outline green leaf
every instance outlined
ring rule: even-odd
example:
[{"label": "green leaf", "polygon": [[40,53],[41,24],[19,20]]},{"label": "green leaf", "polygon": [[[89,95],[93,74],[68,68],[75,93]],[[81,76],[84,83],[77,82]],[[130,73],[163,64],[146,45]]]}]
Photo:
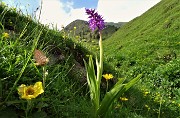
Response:
[{"label": "green leaf", "polygon": [[102,117],[104,117],[108,110],[110,106],[116,97],[117,97],[118,93],[119,93],[123,90],[125,85],[123,84],[122,84],[125,79],[121,79],[121,80],[117,82],[113,88],[108,92],[106,94],[102,101],[98,110],[98,115]]},{"label": "green leaf", "polygon": [[93,61],[92,56],[89,57],[89,61],[88,65],[84,59],[84,61],[87,73],[87,81],[89,86],[90,92],[91,96],[90,94],[92,100],[94,103],[95,105],[96,103],[97,97],[98,97],[96,93],[98,88],[97,87],[97,82],[95,73]]},{"label": "green leaf", "polygon": [[126,84],[125,87],[126,91],[138,81],[142,76],[142,74],[139,74],[138,76]]},{"label": "green leaf", "polygon": [[98,115],[101,117],[105,117],[108,110],[114,100],[118,97],[119,97],[133,85],[139,80],[142,75],[141,74],[139,75],[135,78],[126,84],[123,84],[123,83],[125,79],[120,79],[109,92],[108,91],[102,101],[98,110]]}]

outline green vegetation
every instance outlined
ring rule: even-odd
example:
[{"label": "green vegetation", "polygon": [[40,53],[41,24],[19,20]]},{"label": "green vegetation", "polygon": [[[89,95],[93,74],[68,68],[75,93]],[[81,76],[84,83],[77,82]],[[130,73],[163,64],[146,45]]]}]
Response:
[{"label": "green vegetation", "polygon": [[[86,82],[85,71],[83,62],[83,58],[86,59],[89,54],[98,50],[97,42],[93,40],[90,42],[84,42],[79,39],[82,37],[70,36],[68,38],[68,33],[61,32],[55,29],[49,29],[49,27],[41,24],[37,21],[32,19],[30,16],[24,15],[19,11],[14,8],[9,8],[1,2],[0,4],[0,89],[0,117],[5,118],[13,117],[14,118],[22,118],[26,117],[25,111],[28,111],[27,118],[49,118],[53,117],[57,118],[66,117],[86,117],[91,118],[93,115],[92,104],[89,97],[89,90]],[[134,78],[139,74],[143,75],[140,81],[129,90],[119,99],[115,100],[113,105],[111,106],[110,117],[135,118],[178,118],[180,115],[180,31],[180,0],[163,0],[141,16],[138,17],[126,24],[112,35],[110,38],[103,40],[104,52],[104,73],[112,73],[114,77],[113,79],[109,80],[109,90],[114,85],[119,78],[127,78],[126,81],[129,81]],[[43,82],[44,74],[49,73],[46,77],[44,93],[43,93],[32,100],[31,107],[27,110],[28,103],[26,99],[21,99],[17,90],[21,84],[32,85],[39,81]],[[44,66],[36,66],[33,55],[34,49],[38,49],[43,51],[49,59],[49,63]],[[103,78],[101,88],[102,89],[101,93],[102,97],[106,91],[106,82]]]},{"label": "green vegetation", "polygon": [[[180,100],[179,102],[180,96],[180,21],[180,4],[179,0],[163,0],[147,12],[131,21],[112,35],[108,40],[104,40],[104,46],[106,61],[107,65],[106,70],[113,73],[117,76],[125,77],[129,79],[136,77],[139,73],[143,73],[143,77],[138,85],[133,88],[138,90],[130,90],[127,97],[131,98],[125,103],[130,115],[134,110],[137,115],[143,114],[144,117],[156,117],[160,114],[160,117],[169,117],[174,118],[180,116]],[[125,117],[131,117],[133,116],[125,114],[124,118]],[[149,93],[144,97],[143,95],[144,93]],[[123,108],[119,109],[122,110]]]},{"label": "green vegetation", "polygon": [[[85,93],[89,93],[86,90],[87,87],[82,85],[85,83],[81,83],[77,80],[82,78],[79,72],[79,78],[74,78],[74,74],[76,74],[74,70],[77,64],[80,69],[80,63],[76,61],[80,58],[83,53],[81,53],[80,49],[77,45],[78,49],[74,49],[74,43],[68,38],[64,39],[62,34],[55,30],[51,30],[46,26],[42,25],[36,21],[34,21],[29,17],[27,17],[20,12],[13,8],[9,8],[1,3],[0,8],[0,73],[0,117],[6,118],[11,117],[15,118],[28,116],[33,118],[58,117],[72,117],[89,116],[90,112],[91,105],[89,99]],[[18,87],[23,84],[27,85],[32,85],[39,81],[43,82],[44,77],[44,73],[49,73],[46,76],[45,84],[44,93],[40,95],[35,99],[32,99],[31,105],[28,105],[27,100],[21,99],[18,93]],[[34,56],[34,49],[38,49],[43,51],[49,59],[49,63],[43,67],[35,65]],[[27,115],[24,111],[28,111]],[[28,110],[27,110],[27,106],[29,106]]]}]

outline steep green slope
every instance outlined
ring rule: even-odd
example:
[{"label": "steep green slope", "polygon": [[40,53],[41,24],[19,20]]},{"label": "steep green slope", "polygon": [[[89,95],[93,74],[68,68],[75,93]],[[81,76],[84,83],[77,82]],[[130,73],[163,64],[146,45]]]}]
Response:
[{"label": "steep green slope", "polygon": [[[180,111],[180,88],[180,24],[180,0],[163,0],[160,2],[145,13],[129,22],[116,32],[108,39],[103,41],[104,49],[105,60],[106,64],[105,67],[105,71],[114,73],[109,68],[116,70],[116,77],[125,77],[130,79],[136,76],[140,73],[143,73],[143,77],[139,83],[134,89],[130,91],[128,95],[131,99],[126,104],[130,112],[135,109],[138,109],[135,114],[142,114],[146,117],[157,117],[159,114],[162,117],[170,117],[172,118],[180,116],[179,109]],[[146,113],[141,110],[143,109],[147,109]],[[123,117],[130,117],[128,114]]]},{"label": "steep green slope", "polygon": [[[84,99],[90,97],[79,95],[84,91],[81,85],[80,81],[83,77],[81,71],[83,68],[80,63],[80,58],[81,60],[83,54],[81,50],[83,50],[78,45],[74,49],[74,43],[71,39],[67,38],[63,38],[64,36],[57,30],[51,29],[46,25],[41,24],[31,17],[23,14],[23,13],[15,8],[10,8],[4,3],[0,1],[0,118],[6,118],[11,117],[16,118],[29,117],[33,118],[38,117],[42,118],[63,117],[71,117],[90,116],[89,111],[85,112],[83,111],[90,110],[91,105],[89,100]],[[21,95],[18,91],[20,85],[27,86],[32,85],[31,90],[25,87],[23,94],[29,96],[28,90],[32,91],[30,96],[36,98],[29,100],[23,99]],[[37,82],[42,82],[43,84],[44,93],[38,96],[34,96],[37,91],[37,89],[42,87],[34,88],[33,85]],[[41,66],[37,66],[36,64],[43,61],[46,57],[49,58],[49,64]],[[34,54],[35,49],[40,50],[46,54]]]},{"label": "steep green slope", "polygon": [[[34,48],[37,48],[46,53],[49,58],[50,62],[46,67],[48,74],[46,78],[46,86],[44,94],[38,97],[33,102],[33,106],[30,111],[29,117],[91,117],[94,112],[92,112],[92,106],[89,99],[89,95],[85,85],[81,86],[82,82],[77,81],[76,76],[80,78],[83,74],[81,71],[83,63],[82,59],[88,53],[84,50],[83,45],[75,44],[70,38],[62,38],[65,36],[56,30],[51,30],[47,27],[39,23],[32,20],[18,12],[13,8],[10,9],[0,4],[0,56],[0,69],[2,73],[0,75],[0,117],[7,117],[11,114],[14,114],[13,117],[25,117],[24,110],[26,105],[26,100],[20,100],[16,89],[22,84],[31,85],[38,81],[43,81],[45,72],[42,67],[38,67],[34,66],[33,53]],[[164,118],[176,118],[180,116],[180,64],[180,31],[180,12],[180,4],[179,0],[163,0],[149,11],[128,23],[121,29],[116,32],[112,37],[104,41],[105,61],[106,61],[105,70],[107,72],[112,72],[115,77],[126,77],[131,79],[139,73],[143,73],[143,79],[132,89],[122,97],[127,97],[129,101],[117,100],[117,104],[112,107],[112,117],[133,118],[155,118],[159,117]],[[5,37],[5,33],[9,33],[9,36]],[[65,58],[60,58],[62,54]],[[70,74],[73,70],[75,72],[70,75]],[[38,40],[37,44],[33,43]],[[108,84],[111,85],[111,80]]]},{"label": "steep green slope", "polygon": [[113,36],[108,39],[104,41],[105,55],[107,56],[106,60],[114,66],[114,67],[127,66],[127,62],[126,64],[125,61],[129,61],[134,63],[131,65],[139,64],[143,64],[158,63],[159,65],[159,62],[164,63],[171,60],[171,59],[178,58],[180,57],[180,23],[180,4],[179,0],[162,0],[162,1],[141,16],[136,18],[117,31],[117,32],[113,34]]}]

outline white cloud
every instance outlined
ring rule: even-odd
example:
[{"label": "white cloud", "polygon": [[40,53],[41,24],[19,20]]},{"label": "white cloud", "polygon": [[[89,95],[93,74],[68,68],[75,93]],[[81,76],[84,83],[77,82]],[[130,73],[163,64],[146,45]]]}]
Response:
[{"label": "white cloud", "polygon": [[[71,2],[62,3],[61,1],[57,0],[43,0],[42,9],[41,11],[40,22],[44,24],[52,24],[57,25],[57,26],[60,30],[62,25],[66,26],[67,25],[71,22],[77,19],[80,19],[85,20],[86,18],[85,12],[85,8],[75,9],[73,7],[73,3]],[[39,13],[40,12],[37,12],[37,17]]]},{"label": "white cloud", "polygon": [[[160,1],[161,0],[98,0],[98,4],[97,9],[98,13],[100,13],[104,18],[106,22],[125,22],[129,21],[145,12],[146,11]],[[72,2],[66,2],[64,3],[60,0],[43,0],[42,9],[41,13],[40,22],[44,24],[54,24],[54,26],[57,25],[57,26],[60,30],[62,25],[66,26],[67,25],[73,21],[77,19],[87,20],[87,16],[85,13],[85,8],[81,8],[75,9],[73,7],[74,3]]]},{"label": "white cloud", "polygon": [[121,22],[125,21],[125,22],[129,21],[138,16],[139,16],[153,6],[161,0],[99,0],[98,3],[97,9],[99,13],[103,15],[106,22]]}]

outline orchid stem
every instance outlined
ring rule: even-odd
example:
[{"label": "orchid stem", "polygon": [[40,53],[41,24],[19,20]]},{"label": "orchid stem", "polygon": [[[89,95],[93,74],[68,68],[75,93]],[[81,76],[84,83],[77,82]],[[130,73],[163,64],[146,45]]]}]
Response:
[{"label": "orchid stem", "polygon": [[105,82],[107,82],[106,93],[108,92],[108,80]]},{"label": "orchid stem", "polygon": [[103,66],[103,52],[102,39],[102,35],[100,30],[99,33],[100,37],[99,41],[100,55],[100,59],[98,63],[97,61],[97,87],[96,98],[97,96],[96,101],[96,109],[95,107],[96,110],[95,117],[98,117],[98,113],[97,112],[99,108],[100,102],[100,85],[102,76]]}]

